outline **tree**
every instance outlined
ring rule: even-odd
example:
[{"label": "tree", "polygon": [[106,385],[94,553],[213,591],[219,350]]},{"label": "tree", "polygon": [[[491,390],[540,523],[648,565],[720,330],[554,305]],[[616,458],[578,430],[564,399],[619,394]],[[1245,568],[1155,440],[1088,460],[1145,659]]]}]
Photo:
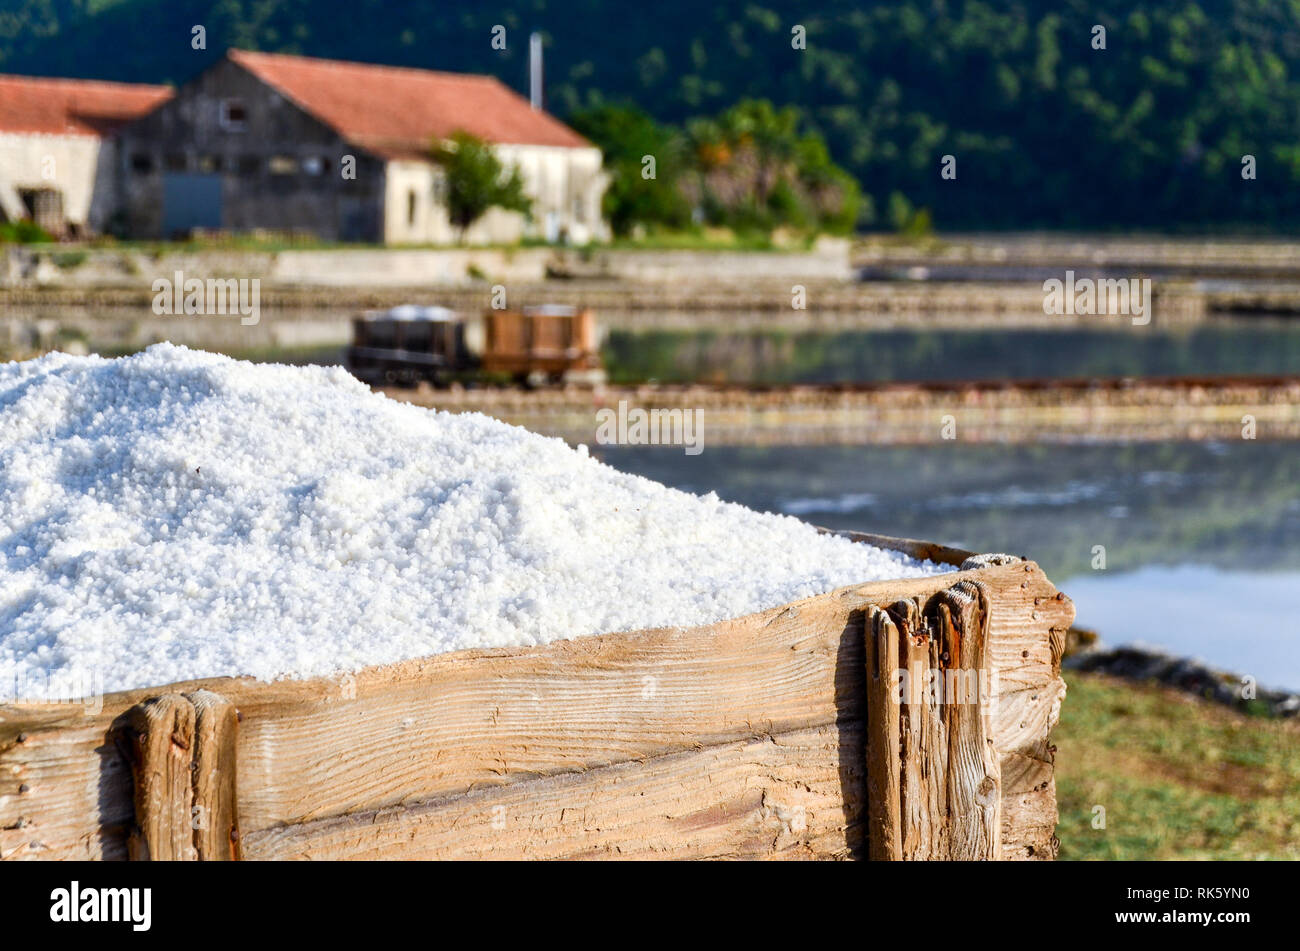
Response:
[{"label": "tree", "polygon": [[659,124],[636,106],[603,105],[571,116],[570,124],[602,149],[605,171],[611,176],[602,207],[616,235],[626,236],[636,224],[674,228],[689,225],[690,211],[679,187],[685,156],[681,136],[672,129]]},{"label": "tree", "polygon": [[855,178],[833,162],[824,139],[815,131],[800,132],[808,121],[796,106],[775,107],[769,100],[744,99],[715,117],[695,118],[687,124],[695,162],[695,175],[686,188],[709,222],[744,231],[769,231],[779,226],[804,231],[853,232],[865,205]]},{"label": "tree", "polygon": [[[789,18],[770,0],[662,0],[653,4],[604,4],[589,0],[508,0],[490,4],[366,1],[362,18],[346,0],[284,0],[280,3],[221,0],[12,0],[0,3],[0,72],[149,82],[186,81],[228,45],[404,66],[427,66],[429,46],[451,36],[486,36],[495,24],[518,22],[568,38],[565,66],[548,75],[548,102],[561,117],[606,102],[638,102],[661,124],[683,125],[692,117],[717,114],[742,96],[800,105],[801,130],[820,133],[835,161],[864,185],[863,208],[878,206],[884,224],[890,194],[900,192],[947,228],[1200,228],[1238,225],[1289,232],[1300,230],[1300,3],[1278,0],[1158,0],[1106,5],[1084,0],[942,0],[826,0],[801,6],[809,47],[792,49]],[[484,61],[475,43],[441,43],[440,68],[481,72]],[[208,25],[206,59],[184,43],[149,44],[150,36],[187,36],[195,22]],[[526,43],[493,57],[493,69],[517,81]],[[935,173],[943,154],[959,156],[962,176],[956,183]],[[768,165],[759,175],[783,208],[790,198]],[[1259,180],[1242,179],[1240,162],[1247,153],[1257,159]],[[1097,23],[1109,30],[1106,50],[1091,45]],[[629,177],[639,201],[657,194]],[[653,149],[641,151],[657,156],[660,185],[669,164]],[[723,139],[711,139],[710,152],[725,150]]]},{"label": "tree", "polygon": [[766,205],[772,190],[780,181],[794,157],[798,142],[799,112],[794,106],[786,106],[778,111],[769,100],[744,99],[721,114],[717,121],[734,153],[739,154],[746,153],[752,157],[754,195],[759,205]]},{"label": "tree", "polygon": [[572,125],[601,147],[610,182],[604,208],[616,234],[625,235],[636,225],[676,229],[690,226],[695,208],[701,221],[754,234],[782,227],[802,232],[823,231],[850,233],[862,220],[871,218],[871,206],[854,178],[832,160],[824,139],[815,131],[803,131],[807,119],[795,106],[776,107],[767,100],[742,100],[719,115],[691,118],[684,131],[659,123],[636,106],[602,105],[573,116]]},{"label": "tree", "polygon": [[435,142],[432,148],[433,159],[442,167],[445,175],[447,202],[451,222],[462,238],[468,228],[493,206],[530,215],[532,202],[525,193],[523,180],[517,167],[507,171],[487,143],[468,133],[457,131],[445,143]]},{"label": "tree", "polygon": [[858,181],[849,173],[833,161],[825,141],[818,133],[806,133],[795,146],[794,163],[800,188],[812,210],[812,214],[819,226],[829,232],[839,234],[852,233],[859,224],[870,224],[875,214],[869,196],[864,198]]}]

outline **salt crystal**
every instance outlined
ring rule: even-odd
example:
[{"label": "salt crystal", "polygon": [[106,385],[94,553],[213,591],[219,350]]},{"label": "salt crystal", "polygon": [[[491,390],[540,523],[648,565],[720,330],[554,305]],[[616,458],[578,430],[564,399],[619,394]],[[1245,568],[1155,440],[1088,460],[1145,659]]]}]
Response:
[{"label": "salt crystal", "polygon": [[584,635],[699,625],[740,616],[854,583],[925,575],[952,569],[827,535],[789,516],[759,513],[710,495],[698,497],[610,467],[567,445],[479,415],[434,412],[376,395],[339,368],[258,365],[160,343],[137,355],[115,360],[59,354],[0,366],[0,700],[57,697],[60,683],[85,681],[110,691],[209,677],[247,675],[262,679],[319,676],[466,648],[533,645]]}]

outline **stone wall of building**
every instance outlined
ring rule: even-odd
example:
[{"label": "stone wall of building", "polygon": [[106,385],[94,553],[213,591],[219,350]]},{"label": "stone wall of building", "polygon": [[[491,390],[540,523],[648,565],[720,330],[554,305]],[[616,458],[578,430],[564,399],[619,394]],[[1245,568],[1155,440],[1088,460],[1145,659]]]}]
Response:
[{"label": "stone wall of building", "polygon": [[112,141],[86,135],[53,135],[33,133],[0,133],[0,187],[7,191],[3,205],[7,215],[12,213],[9,207],[27,190],[54,189],[62,193],[63,219],[74,231],[102,231],[111,213],[113,204],[111,196],[112,168],[115,154]]},{"label": "stone wall of building", "polygon": [[430,163],[411,160],[390,162],[387,168],[384,241],[389,244],[511,244],[528,237],[579,244],[609,238],[608,229],[601,217],[601,204],[606,183],[600,150],[520,145],[497,145],[493,149],[505,167],[519,169],[526,194],[534,201],[531,217],[497,208],[490,209],[461,236],[451,224],[445,201],[445,188],[442,171]]},{"label": "stone wall of building", "polygon": [[[401,244],[510,244],[527,237],[583,243],[609,237],[600,205],[607,181],[599,149],[507,144],[493,147],[505,166],[519,169],[534,205],[532,217],[492,208],[461,237],[450,224],[441,170],[416,156],[390,160],[368,153],[339,137],[333,130],[232,61],[223,61],[180,89],[173,100],[120,132],[116,196],[125,232],[135,238],[171,238],[190,229],[178,225],[234,231],[267,230],[310,233],[323,240]],[[207,193],[206,210],[219,200],[220,215],[179,217],[176,208],[189,198],[175,189]]]},{"label": "stone wall of building", "polygon": [[119,197],[129,235],[142,238],[169,238],[164,195],[168,175],[213,176],[220,178],[220,228],[236,231],[259,229],[309,232],[326,241],[382,241],[385,162],[349,146],[334,131],[236,65],[225,60],[180,89],[173,100],[119,132]]}]

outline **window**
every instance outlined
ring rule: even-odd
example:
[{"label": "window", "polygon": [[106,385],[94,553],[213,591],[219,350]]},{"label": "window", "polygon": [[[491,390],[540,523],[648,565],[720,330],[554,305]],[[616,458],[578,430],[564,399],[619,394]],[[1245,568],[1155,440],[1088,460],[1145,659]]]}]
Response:
[{"label": "window", "polygon": [[261,161],[259,157],[255,155],[241,155],[236,162],[236,173],[242,176],[253,176],[257,174],[261,167]]},{"label": "window", "polygon": [[188,170],[189,165],[187,155],[183,153],[171,153],[166,156],[165,164],[167,171],[174,172],[184,172]]},{"label": "window", "polygon": [[319,156],[309,156],[302,161],[302,168],[305,173],[309,175],[316,176],[323,174],[327,167],[327,161]]},{"label": "window", "polygon": [[572,205],[572,215],[575,222],[580,223],[584,223],[584,202],[582,196],[575,196]]},{"label": "window", "polygon": [[413,190],[408,191],[408,225],[413,227],[416,223],[417,205],[417,193]]},{"label": "window", "polygon": [[283,155],[274,155],[268,161],[268,169],[272,175],[289,175],[298,172],[298,162],[293,156]]},{"label": "window", "polygon": [[138,153],[131,156],[131,168],[136,174],[145,175],[153,172],[153,159],[149,154]]},{"label": "window", "polygon": [[247,111],[241,99],[224,99],[220,105],[220,124],[223,129],[232,132],[242,132],[246,130],[247,124]]},{"label": "window", "polygon": [[216,172],[220,169],[221,165],[219,157],[211,155],[204,155],[199,157],[196,166],[198,172],[208,174]]}]

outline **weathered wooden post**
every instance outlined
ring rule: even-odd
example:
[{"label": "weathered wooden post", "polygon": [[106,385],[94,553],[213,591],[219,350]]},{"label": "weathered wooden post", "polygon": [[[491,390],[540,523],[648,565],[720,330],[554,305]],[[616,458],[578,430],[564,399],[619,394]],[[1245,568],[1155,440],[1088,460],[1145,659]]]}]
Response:
[{"label": "weathered wooden post", "polygon": [[237,860],[241,858],[237,814],[236,745],[239,715],[233,703],[216,693],[201,690],[187,695],[196,711],[193,795],[194,841],[197,858],[202,861]]},{"label": "weathered wooden post", "polygon": [[134,786],[133,798],[135,821],[128,839],[128,856],[133,860],[177,861],[238,859],[240,855],[236,807],[235,742],[238,716],[233,704],[216,694],[202,690],[187,694],[166,694],[138,704],[127,712],[121,744],[130,765]]},{"label": "weathered wooden post", "polygon": [[868,744],[867,755],[869,857],[876,860],[992,860],[1001,858],[1001,769],[994,746],[990,714],[997,697],[987,645],[989,598],[981,583],[965,580],[926,599],[903,599],[885,608],[869,604],[865,619]]}]

